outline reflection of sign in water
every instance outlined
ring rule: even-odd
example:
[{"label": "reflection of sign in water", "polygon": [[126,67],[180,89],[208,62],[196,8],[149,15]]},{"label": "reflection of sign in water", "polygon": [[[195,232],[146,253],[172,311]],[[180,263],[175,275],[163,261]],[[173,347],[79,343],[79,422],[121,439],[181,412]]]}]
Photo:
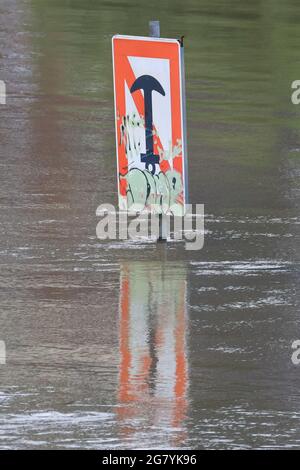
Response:
[{"label": "reflection of sign in water", "polygon": [[5,105],[6,103],[6,86],[4,81],[0,80],[0,104]]},{"label": "reflection of sign in water", "polygon": [[165,429],[171,431],[175,429],[180,440],[180,431],[184,432],[183,425],[187,403],[188,372],[186,350],[186,274],[184,266],[170,263],[163,264],[148,262],[135,262],[122,265],[121,274],[120,315],[120,337],[119,416],[122,421],[122,429],[130,430],[130,422],[134,419],[135,425],[131,432],[137,432],[138,420],[144,426],[146,421],[149,426],[157,426],[163,423]]},{"label": "reflection of sign in water", "polygon": [[179,215],[183,214],[186,201],[186,186],[185,181],[186,171],[184,161],[186,157],[185,144],[185,135],[183,115],[185,111],[182,80],[183,76],[183,49],[178,41],[173,39],[147,38],[116,35],[113,40],[114,82],[115,99],[116,137],[118,172],[119,205],[121,209],[147,210],[160,213],[162,211]]},{"label": "reflection of sign in water", "polygon": [[1,340],[0,341],[0,366],[2,363],[2,365],[6,363],[6,349],[5,342]]}]

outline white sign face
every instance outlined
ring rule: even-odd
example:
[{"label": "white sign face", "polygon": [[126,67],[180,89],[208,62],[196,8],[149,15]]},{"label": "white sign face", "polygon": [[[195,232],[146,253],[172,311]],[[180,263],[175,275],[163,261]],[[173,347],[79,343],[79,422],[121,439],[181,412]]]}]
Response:
[{"label": "white sign face", "polygon": [[186,201],[185,140],[185,132],[183,119],[184,105],[182,89],[182,48],[177,40],[167,39],[114,36],[113,41],[116,140],[118,167],[119,208],[123,210],[134,210],[183,215]]}]

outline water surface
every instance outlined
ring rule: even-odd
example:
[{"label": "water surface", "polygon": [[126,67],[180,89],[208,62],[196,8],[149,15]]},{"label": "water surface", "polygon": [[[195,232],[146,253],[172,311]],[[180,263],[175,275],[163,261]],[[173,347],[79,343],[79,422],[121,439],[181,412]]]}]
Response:
[{"label": "water surface", "polygon": [[[0,366],[0,448],[300,448],[300,417],[299,402],[300,368],[291,363],[291,341],[300,338],[299,309],[299,125],[300,109],[290,103],[291,82],[299,78],[300,7],[298,2],[273,0],[266,2],[188,0],[184,2],[152,2],[61,0],[2,0],[0,8],[0,79],[7,81],[7,106],[0,106],[0,220],[0,339],[6,342],[7,364]],[[191,201],[205,204],[205,245],[202,251],[186,251],[182,243],[155,244],[148,242],[103,242],[96,239],[96,207],[102,203],[116,203],[116,172],[112,87],[111,36],[116,33],[145,35],[154,10],[161,23],[163,37],[185,36],[190,189]]]}]

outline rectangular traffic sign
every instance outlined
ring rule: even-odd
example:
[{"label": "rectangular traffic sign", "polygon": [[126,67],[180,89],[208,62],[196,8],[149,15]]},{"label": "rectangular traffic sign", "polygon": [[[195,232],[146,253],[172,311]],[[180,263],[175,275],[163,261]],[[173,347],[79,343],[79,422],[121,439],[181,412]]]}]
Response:
[{"label": "rectangular traffic sign", "polygon": [[153,38],[115,35],[113,39],[113,54],[116,142],[118,173],[118,184],[119,206],[120,210],[137,211],[145,211],[178,215],[183,215],[187,197],[187,180],[184,83],[183,48],[179,40],[171,39]]}]

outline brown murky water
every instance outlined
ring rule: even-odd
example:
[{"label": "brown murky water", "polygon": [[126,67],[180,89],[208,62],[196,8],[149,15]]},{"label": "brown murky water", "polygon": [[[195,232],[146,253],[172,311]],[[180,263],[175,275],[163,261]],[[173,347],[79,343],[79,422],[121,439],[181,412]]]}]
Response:
[{"label": "brown murky water", "polygon": [[[0,448],[300,448],[300,367],[291,364],[292,341],[300,338],[299,303],[299,189],[300,109],[290,103],[290,83],[299,78],[300,8],[298,1],[196,1],[150,2],[62,0],[0,0],[0,79],[7,81],[7,106],[0,105],[0,218],[0,339],[6,343],[7,365],[0,364]],[[101,203],[116,203],[116,185],[111,58],[111,36],[116,33],[147,34],[147,23],[154,13],[161,20],[162,34],[167,37],[186,35],[186,54],[190,189],[191,201],[205,204],[206,223],[205,247],[200,251],[187,252],[182,243],[102,242],[96,239],[96,207]]]}]

